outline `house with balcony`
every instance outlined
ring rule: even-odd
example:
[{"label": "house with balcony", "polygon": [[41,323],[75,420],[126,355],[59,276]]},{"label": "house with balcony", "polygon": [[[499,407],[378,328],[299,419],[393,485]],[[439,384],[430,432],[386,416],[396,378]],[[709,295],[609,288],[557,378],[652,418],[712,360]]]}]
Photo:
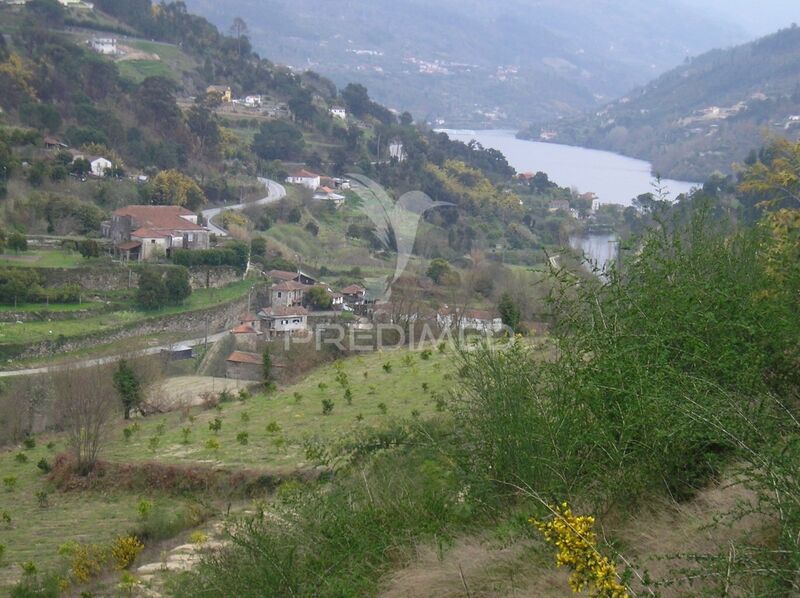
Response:
[{"label": "house with balcony", "polygon": [[295,336],[307,334],[309,330],[308,325],[308,313],[306,309],[300,306],[283,307],[281,306],[275,306],[263,309],[258,315],[262,320],[262,329],[267,337]]}]

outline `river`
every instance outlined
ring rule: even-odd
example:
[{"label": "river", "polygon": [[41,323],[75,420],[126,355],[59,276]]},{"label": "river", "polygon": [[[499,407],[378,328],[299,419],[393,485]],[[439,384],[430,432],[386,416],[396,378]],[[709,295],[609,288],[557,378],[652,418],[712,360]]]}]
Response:
[{"label": "river", "polygon": [[[483,130],[473,131],[443,130],[453,139],[465,142],[475,139],[485,147],[500,150],[517,172],[546,172],[552,181],[563,187],[576,187],[580,193],[594,192],[602,203],[631,205],[632,199],[639,195],[653,190],[652,185],[654,178],[651,173],[651,165],[647,162],[609,152],[578,147],[516,139],[514,131],[500,130]],[[661,181],[668,190],[672,199],[698,186],[697,183],[665,179]]]},{"label": "river", "polygon": [[[609,152],[579,147],[517,139],[513,131],[503,130],[479,130],[475,131],[443,130],[453,139],[465,142],[476,140],[487,148],[493,148],[502,152],[510,164],[519,172],[546,172],[551,180],[560,186],[573,187],[582,193],[594,192],[601,203],[610,203],[628,206],[636,196],[653,190],[654,178],[651,173],[651,165],[647,162]],[[617,259],[618,239],[614,233],[606,233],[572,237],[569,245],[582,253],[603,270]],[[662,185],[669,191],[669,198],[673,199],[700,184],[662,178]]]}]

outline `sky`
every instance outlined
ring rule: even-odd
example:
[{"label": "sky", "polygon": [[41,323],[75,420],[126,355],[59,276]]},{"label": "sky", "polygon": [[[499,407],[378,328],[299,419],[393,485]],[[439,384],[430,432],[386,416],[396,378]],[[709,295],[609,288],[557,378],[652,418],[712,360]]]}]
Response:
[{"label": "sky", "polygon": [[683,0],[689,5],[702,10],[712,15],[717,14],[739,26],[749,34],[755,36],[760,36],[768,34],[789,26],[794,22],[800,24],[800,0]]}]

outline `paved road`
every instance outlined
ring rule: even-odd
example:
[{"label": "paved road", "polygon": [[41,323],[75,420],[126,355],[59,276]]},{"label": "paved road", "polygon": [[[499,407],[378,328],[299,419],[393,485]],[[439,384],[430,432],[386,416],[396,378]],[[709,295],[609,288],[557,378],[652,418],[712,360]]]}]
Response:
[{"label": "paved road", "polygon": [[[96,366],[115,362],[122,357],[135,356],[143,356],[157,354],[164,350],[170,350],[175,347],[182,346],[189,346],[194,347],[202,344],[206,342],[206,337],[204,337],[183,341],[178,341],[166,345],[162,345],[128,353],[124,355],[115,355],[102,357],[50,366],[7,371],[0,371],[0,378],[4,378],[52,373],[67,369],[71,369]],[[209,335],[207,339],[210,344],[224,338],[228,334],[227,330],[213,335]]]},{"label": "paved road", "polygon": [[223,210],[241,210],[252,205],[265,205],[279,201],[286,196],[286,191],[284,186],[274,181],[260,177],[257,179],[267,187],[267,194],[264,198],[251,202],[244,203],[203,210],[202,214],[207,227],[210,231],[218,236],[227,236],[227,231],[212,223],[212,219],[220,214]]}]

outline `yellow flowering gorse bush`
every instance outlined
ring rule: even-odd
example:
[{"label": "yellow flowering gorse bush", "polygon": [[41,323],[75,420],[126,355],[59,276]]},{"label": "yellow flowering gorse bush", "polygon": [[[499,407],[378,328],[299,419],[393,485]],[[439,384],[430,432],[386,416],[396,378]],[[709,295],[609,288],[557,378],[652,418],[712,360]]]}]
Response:
[{"label": "yellow flowering gorse bush", "polygon": [[568,504],[564,503],[551,507],[554,517],[544,522],[531,517],[530,521],[542,534],[546,541],[557,548],[556,561],[558,566],[566,566],[572,570],[569,580],[570,587],[576,594],[588,589],[593,598],[630,598],[627,589],[619,582],[616,567],[612,561],[600,553],[597,548],[597,537],[593,530],[595,519],[591,516],[575,516]]},{"label": "yellow flowering gorse bush", "polygon": [[117,538],[112,545],[111,550],[111,555],[117,569],[122,570],[127,569],[135,560],[137,556],[141,553],[144,548],[143,543],[135,536],[123,536]]}]

